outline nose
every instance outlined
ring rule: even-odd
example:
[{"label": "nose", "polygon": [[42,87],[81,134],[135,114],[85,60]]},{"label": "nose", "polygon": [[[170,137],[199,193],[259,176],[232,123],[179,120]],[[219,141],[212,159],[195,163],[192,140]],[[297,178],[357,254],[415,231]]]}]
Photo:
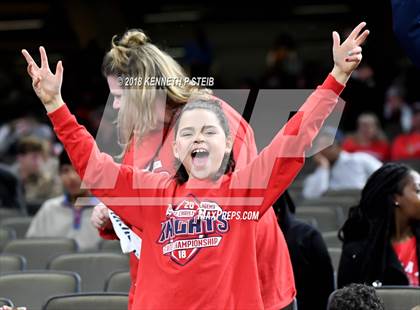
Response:
[{"label": "nose", "polygon": [[199,131],[195,137],[194,142],[196,143],[205,141],[204,140],[204,136],[202,132],[200,130],[200,133]]}]

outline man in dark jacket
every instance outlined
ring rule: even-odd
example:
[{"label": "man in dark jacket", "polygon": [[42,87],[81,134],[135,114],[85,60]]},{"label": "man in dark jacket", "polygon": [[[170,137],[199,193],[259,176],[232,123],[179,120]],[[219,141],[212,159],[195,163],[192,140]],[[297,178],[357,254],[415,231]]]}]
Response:
[{"label": "man in dark jacket", "polygon": [[417,0],[392,0],[393,20],[393,25],[395,34],[408,55],[415,65],[420,68],[420,25],[419,21],[420,17],[420,2]]},{"label": "man in dark jacket", "polygon": [[279,224],[284,234],[288,247],[292,263],[297,291],[297,301],[299,310],[312,309],[310,310],[319,309],[321,310],[326,309],[329,295],[334,291],[334,274],[331,260],[324,242],[321,235],[316,229],[309,225],[294,218],[295,207],[293,201],[286,191],[273,206],[279,219]]}]

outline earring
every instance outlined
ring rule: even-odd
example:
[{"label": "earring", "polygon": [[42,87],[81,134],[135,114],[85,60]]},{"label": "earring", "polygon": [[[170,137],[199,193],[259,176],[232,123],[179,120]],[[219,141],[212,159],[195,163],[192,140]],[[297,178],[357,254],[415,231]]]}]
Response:
[{"label": "earring", "polygon": [[399,205],[399,203],[398,202],[394,202],[395,206],[398,207]]}]

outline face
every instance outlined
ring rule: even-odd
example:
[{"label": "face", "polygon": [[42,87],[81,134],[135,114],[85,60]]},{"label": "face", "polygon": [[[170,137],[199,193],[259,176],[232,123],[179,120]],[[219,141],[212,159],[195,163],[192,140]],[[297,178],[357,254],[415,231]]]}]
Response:
[{"label": "face", "polygon": [[19,165],[21,170],[30,175],[34,175],[39,173],[45,160],[43,155],[42,152],[29,152],[25,154],[23,154],[18,156]]},{"label": "face", "polygon": [[335,144],[330,145],[333,140],[333,138],[325,135],[320,135],[322,136],[317,137],[316,142],[317,146],[320,147],[327,146],[320,151],[320,154],[327,158],[330,163],[332,163],[337,160],[341,150],[339,146]]},{"label": "face", "polygon": [[79,176],[71,165],[65,164],[60,167],[60,177],[64,188],[66,192],[72,196],[76,196],[80,195],[86,191],[82,189],[81,188],[81,180]]},{"label": "face", "polygon": [[402,213],[408,218],[414,220],[420,220],[420,174],[414,171],[411,171],[408,177],[408,182],[404,187],[401,195],[396,194],[395,198],[395,202],[397,202]]},{"label": "face", "polygon": [[117,77],[110,75],[111,76],[107,76],[107,81],[110,92],[113,96],[114,98],[113,103],[113,107],[116,111],[117,110],[121,107],[121,98],[123,91],[123,90],[118,81]]},{"label": "face", "polygon": [[[169,123],[172,117],[173,113],[172,109],[166,109],[166,95],[158,94],[156,100],[154,111],[159,128],[163,127],[163,124]],[[121,100],[123,93],[123,89],[120,85],[116,76],[111,75],[107,76],[107,81],[110,92],[114,98],[112,107],[116,110],[118,110],[121,108],[122,100]]]},{"label": "face", "polygon": [[377,130],[376,124],[374,119],[369,117],[364,117],[366,118],[361,118],[358,123],[358,129],[361,134],[365,137],[369,139],[373,139],[376,134]]},{"label": "face", "polygon": [[190,177],[198,179],[206,179],[216,174],[219,170],[225,155],[231,152],[232,144],[230,137],[226,137],[225,133],[215,113],[205,109],[194,109],[183,113],[180,119],[176,139],[174,143],[174,156],[182,162]]}]

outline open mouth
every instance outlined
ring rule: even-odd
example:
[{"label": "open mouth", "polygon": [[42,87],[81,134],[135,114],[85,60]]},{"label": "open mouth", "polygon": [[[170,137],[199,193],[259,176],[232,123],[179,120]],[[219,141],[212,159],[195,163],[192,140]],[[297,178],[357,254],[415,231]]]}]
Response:
[{"label": "open mouth", "polygon": [[201,148],[196,148],[198,149],[194,149],[191,153],[192,161],[193,165],[199,168],[204,167],[207,163],[209,155],[209,151],[205,149]]}]

